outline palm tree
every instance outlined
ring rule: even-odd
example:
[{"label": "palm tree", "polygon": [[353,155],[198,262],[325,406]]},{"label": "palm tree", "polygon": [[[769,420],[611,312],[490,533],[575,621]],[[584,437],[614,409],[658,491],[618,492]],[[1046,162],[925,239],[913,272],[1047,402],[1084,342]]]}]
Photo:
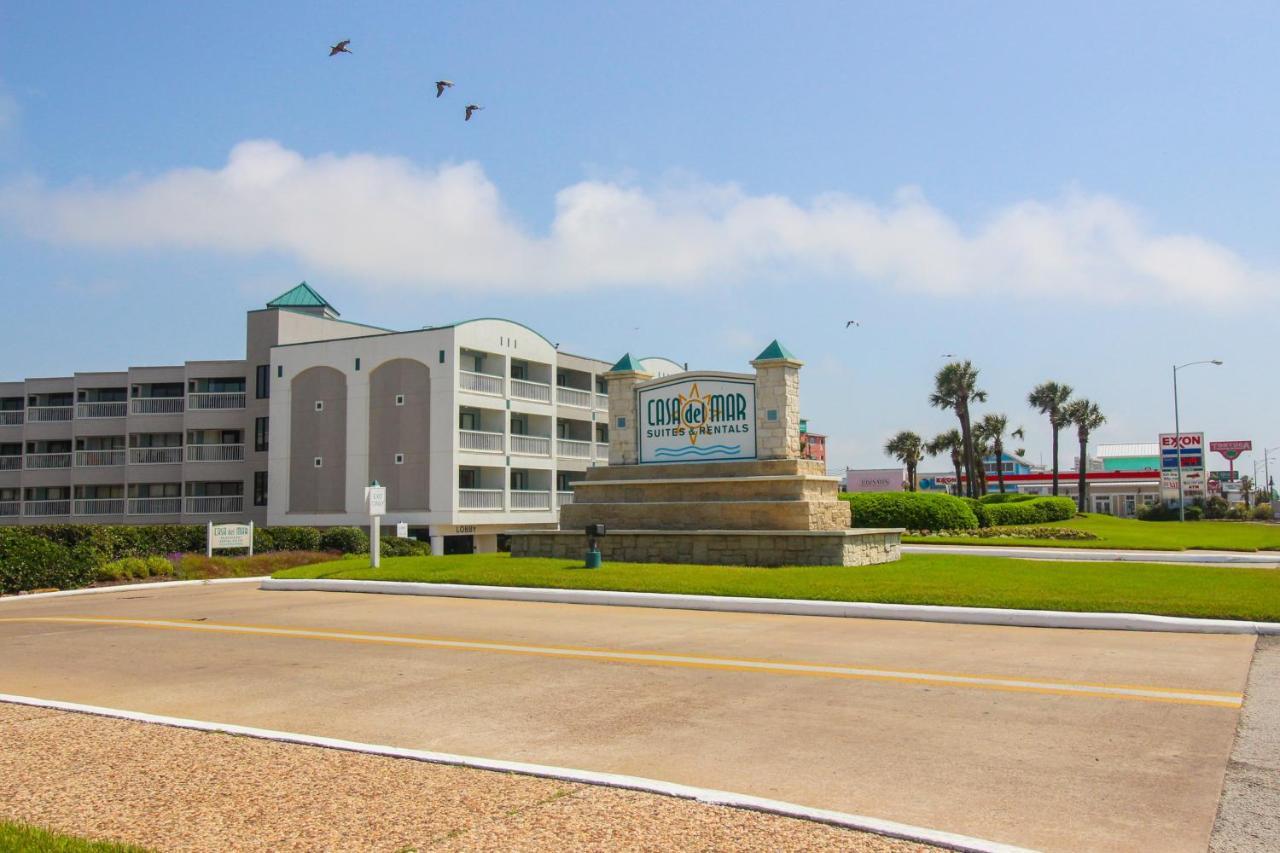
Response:
[{"label": "palm tree", "polygon": [[[988,413],[975,427],[975,431],[988,443],[994,456],[999,486],[999,492],[1003,494],[1006,490],[1003,466],[1004,444],[1005,434],[1008,427],[1008,417],[1002,414]],[[1024,430],[1020,427],[1013,430],[1009,435],[1019,439],[1024,438]]]},{"label": "palm tree", "polygon": [[1241,489],[1246,511],[1251,508],[1251,493],[1254,487],[1251,476],[1246,475],[1241,476]]},{"label": "palm tree", "polygon": [[962,474],[962,464],[963,440],[959,430],[952,429],[939,434],[931,441],[925,445],[925,451],[932,456],[938,456],[945,453],[949,453],[955,476],[954,493],[959,496],[963,479]]},{"label": "palm tree", "polygon": [[1085,512],[1087,483],[1086,474],[1088,465],[1087,450],[1088,440],[1091,433],[1105,423],[1106,419],[1096,404],[1083,397],[1070,402],[1063,410],[1067,421],[1076,426],[1079,443],[1078,484],[1078,507],[1080,512]]},{"label": "palm tree", "polygon": [[1057,496],[1059,492],[1059,431],[1069,423],[1062,413],[1074,389],[1063,383],[1050,381],[1038,385],[1028,396],[1029,405],[1049,417],[1052,433],[1052,495]]},{"label": "palm tree", "polygon": [[962,450],[964,465],[968,476],[967,491],[970,496],[975,496],[977,468],[969,407],[971,402],[985,402],[987,393],[977,387],[978,371],[969,361],[947,363],[935,376],[935,390],[930,396],[930,404],[936,408],[953,410],[959,422],[963,445]]},{"label": "palm tree", "polygon": [[909,430],[899,432],[885,443],[885,453],[900,460],[906,467],[908,480],[908,490],[915,492],[917,484],[916,471],[925,449],[923,441],[919,435]]}]

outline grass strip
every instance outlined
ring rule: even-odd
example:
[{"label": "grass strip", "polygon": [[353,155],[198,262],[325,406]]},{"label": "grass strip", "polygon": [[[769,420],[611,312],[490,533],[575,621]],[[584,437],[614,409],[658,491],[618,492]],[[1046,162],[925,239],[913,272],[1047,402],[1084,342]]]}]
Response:
[{"label": "grass strip", "polygon": [[1280,551],[1280,525],[1268,523],[1227,521],[1171,522],[1155,522],[1093,514],[1061,522],[1039,525],[1045,527],[1061,527],[1088,531],[1099,538],[1092,540],[1064,540],[1011,538],[987,538],[972,536],[904,536],[903,541],[912,543],[1107,549],[1166,550]]},{"label": "grass strip", "polygon": [[91,840],[49,831],[23,823],[0,821],[0,853],[147,853],[146,848],[112,842]]}]

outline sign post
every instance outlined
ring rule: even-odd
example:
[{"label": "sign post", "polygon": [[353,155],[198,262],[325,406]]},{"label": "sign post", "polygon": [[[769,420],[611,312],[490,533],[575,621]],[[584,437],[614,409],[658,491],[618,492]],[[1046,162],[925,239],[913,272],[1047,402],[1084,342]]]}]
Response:
[{"label": "sign post", "polygon": [[239,523],[230,523],[216,524],[211,521],[207,523],[206,556],[211,557],[215,549],[228,549],[247,548],[249,556],[253,556],[254,523],[252,521],[247,524]]},{"label": "sign post", "polygon": [[370,520],[370,550],[371,568],[380,568],[380,523],[386,509],[386,489],[375,480],[365,490],[365,501]]},{"label": "sign post", "polygon": [[1185,433],[1161,434],[1159,443],[1161,456],[1161,482],[1162,498],[1169,501],[1176,500],[1180,508],[1184,506],[1186,499],[1206,498],[1207,490],[1204,460],[1204,433]]}]

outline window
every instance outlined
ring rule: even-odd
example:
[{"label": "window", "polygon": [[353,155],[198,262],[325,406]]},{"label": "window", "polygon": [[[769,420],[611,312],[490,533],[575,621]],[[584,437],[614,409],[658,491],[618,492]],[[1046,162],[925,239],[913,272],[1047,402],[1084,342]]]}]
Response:
[{"label": "window", "polygon": [[463,430],[474,431],[478,429],[478,416],[476,412],[470,411],[461,411],[459,415],[459,428]]},{"label": "window", "polygon": [[1124,505],[1124,516],[1133,516],[1136,512],[1136,497],[1133,495],[1125,495],[1123,499]]},{"label": "window", "polygon": [[395,397],[395,405],[399,407],[405,405],[405,395],[401,394],[397,394]]},{"label": "window", "polygon": [[320,400],[316,400],[314,404],[314,410],[317,412],[322,412],[324,409],[324,401]]},{"label": "window", "polygon": [[514,361],[511,364],[511,378],[519,380],[527,380],[528,374],[527,363]]},{"label": "window", "polygon": [[268,471],[258,471],[254,472],[253,491],[253,506],[267,506],[268,500]]},{"label": "window", "polygon": [[361,360],[358,356],[354,360],[354,371],[360,371],[361,367]]},{"label": "window", "polygon": [[314,457],[313,464],[314,468],[322,468],[323,464],[323,458],[318,456]]},{"label": "window", "polygon": [[445,363],[445,350],[441,349],[438,354],[438,360],[441,364]]},{"label": "window", "polygon": [[283,366],[280,364],[277,368],[277,378],[283,378]]},{"label": "window", "polygon": [[558,420],[556,426],[557,434],[557,438],[562,439],[568,439],[568,423],[562,420]]},{"label": "window", "polygon": [[269,447],[269,417],[257,417],[255,420],[255,430],[254,447],[255,451],[262,452],[268,451]]},{"label": "window", "polygon": [[510,421],[511,433],[514,435],[527,435],[527,421],[525,417],[521,415],[512,415]]},{"label": "window", "polygon": [[1094,510],[1096,513],[1111,514],[1112,510],[1112,503],[1110,494],[1105,496],[1096,496],[1094,499]]},{"label": "window", "polygon": [[519,491],[527,490],[528,486],[528,472],[521,470],[512,470],[510,477],[511,489]]},{"label": "window", "polygon": [[394,454],[394,465],[402,465],[404,462],[405,456],[403,452],[399,452]]},{"label": "window", "polygon": [[267,399],[270,395],[270,372],[269,365],[260,365],[256,367],[255,386],[255,397],[258,399]]},{"label": "window", "polygon": [[477,476],[478,472],[474,469],[464,468],[459,470],[459,488],[464,489],[473,489],[477,488],[478,477]]}]

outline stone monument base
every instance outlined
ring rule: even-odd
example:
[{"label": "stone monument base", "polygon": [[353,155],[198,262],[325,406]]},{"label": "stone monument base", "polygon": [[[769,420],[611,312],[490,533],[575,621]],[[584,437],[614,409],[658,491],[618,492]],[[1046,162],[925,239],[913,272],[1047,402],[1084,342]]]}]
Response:
[{"label": "stone monument base", "polygon": [[[789,565],[865,566],[899,560],[901,529],[859,529],[804,531],[760,530],[609,530],[607,535],[597,540],[603,559],[622,562],[678,563],[775,567]],[[510,532],[511,553],[513,557],[545,557],[567,559],[582,559],[588,543],[582,531],[519,530]]]}]

